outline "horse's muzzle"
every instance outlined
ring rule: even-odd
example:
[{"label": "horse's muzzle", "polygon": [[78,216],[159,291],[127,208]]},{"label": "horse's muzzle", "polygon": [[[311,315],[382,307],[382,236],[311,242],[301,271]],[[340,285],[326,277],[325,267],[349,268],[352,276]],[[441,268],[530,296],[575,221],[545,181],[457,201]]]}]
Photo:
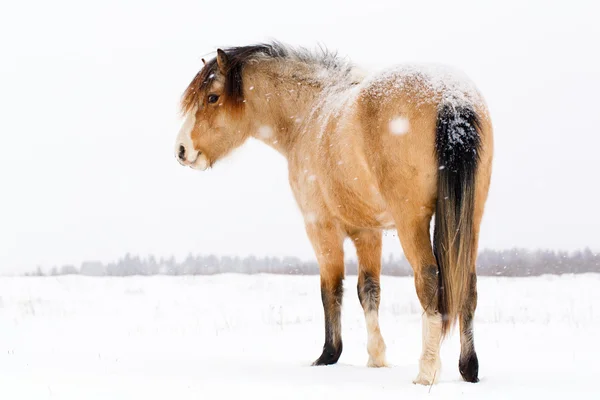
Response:
[{"label": "horse's muzzle", "polygon": [[187,166],[193,169],[200,170],[206,170],[209,165],[208,157],[200,151],[196,151],[195,149],[190,150],[186,148],[183,144],[179,144],[176,148],[176,158],[179,163],[184,166]]}]

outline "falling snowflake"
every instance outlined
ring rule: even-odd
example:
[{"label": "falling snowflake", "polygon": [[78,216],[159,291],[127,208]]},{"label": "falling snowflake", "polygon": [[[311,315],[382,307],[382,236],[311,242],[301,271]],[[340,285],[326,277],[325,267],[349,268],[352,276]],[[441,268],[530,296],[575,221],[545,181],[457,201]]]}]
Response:
[{"label": "falling snowflake", "polygon": [[273,135],[273,129],[269,126],[265,125],[261,125],[258,129],[258,134],[259,138],[264,139],[268,139],[272,137]]},{"label": "falling snowflake", "polygon": [[317,219],[317,217],[316,213],[312,212],[307,212],[309,213],[304,214],[304,218],[306,223],[308,224],[312,224],[316,223]]}]

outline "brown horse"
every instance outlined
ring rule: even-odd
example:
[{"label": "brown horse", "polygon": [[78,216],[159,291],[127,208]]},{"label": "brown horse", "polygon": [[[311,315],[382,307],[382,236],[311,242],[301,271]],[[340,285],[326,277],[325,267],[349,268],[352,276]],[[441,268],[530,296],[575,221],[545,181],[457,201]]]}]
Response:
[{"label": "brown horse", "polygon": [[[288,160],[290,185],[305,219],[306,229],[320,266],[321,292],[325,318],[325,345],[314,365],[336,364],[342,352],[340,315],[343,293],[344,265],[343,242],[348,236],[354,242],[359,260],[358,295],[364,311],[368,333],[368,366],[386,366],[385,345],[379,326],[380,281],[382,229],[397,229],[403,250],[414,271],[416,290],[423,309],[423,346],[416,383],[431,384],[439,377],[439,350],[442,339],[458,319],[460,324],[461,353],[458,368],[465,381],[478,382],[478,363],[473,340],[473,318],[477,301],[475,265],[480,225],[490,182],[493,146],[491,121],[484,100],[471,82],[457,73],[438,66],[401,66],[368,76],[349,63],[326,51],[317,54],[275,43],[218,50],[215,58],[208,61],[186,89],[182,99],[182,110],[187,117],[176,141],[175,154],[180,163],[203,171],[252,136],[278,150]],[[432,246],[430,220],[436,214]]]}]

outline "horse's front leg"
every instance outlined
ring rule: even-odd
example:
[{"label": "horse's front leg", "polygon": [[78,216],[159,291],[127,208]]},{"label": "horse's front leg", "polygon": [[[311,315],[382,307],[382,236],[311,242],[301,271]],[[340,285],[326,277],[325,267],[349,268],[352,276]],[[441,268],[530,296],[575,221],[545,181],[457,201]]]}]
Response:
[{"label": "horse's front leg", "polygon": [[325,341],[321,355],[312,365],[329,365],[337,362],[342,352],[341,323],[341,310],[343,294],[344,265],[343,242],[345,235],[343,231],[335,221],[319,221],[319,222],[307,224],[306,229],[319,263],[320,271],[321,295],[324,310],[325,324]]}]

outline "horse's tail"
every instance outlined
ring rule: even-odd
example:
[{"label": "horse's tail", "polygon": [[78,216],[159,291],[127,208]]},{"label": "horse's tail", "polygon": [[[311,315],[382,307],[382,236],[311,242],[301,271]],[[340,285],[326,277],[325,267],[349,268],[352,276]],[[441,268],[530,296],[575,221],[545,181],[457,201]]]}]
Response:
[{"label": "horse's tail", "polygon": [[481,125],[475,110],[468,106],[457,106],[449,104],[441,104],[438,112],[435,144],[438,162],[437,195],[433,248],[438,265],[439,274],[438,285],[438,309],[442,316],[442,335],[444,336],[454,324],[465,300],[468,290],[470,275],[474,268],[474,220],[475,180],[479,157]]}]

